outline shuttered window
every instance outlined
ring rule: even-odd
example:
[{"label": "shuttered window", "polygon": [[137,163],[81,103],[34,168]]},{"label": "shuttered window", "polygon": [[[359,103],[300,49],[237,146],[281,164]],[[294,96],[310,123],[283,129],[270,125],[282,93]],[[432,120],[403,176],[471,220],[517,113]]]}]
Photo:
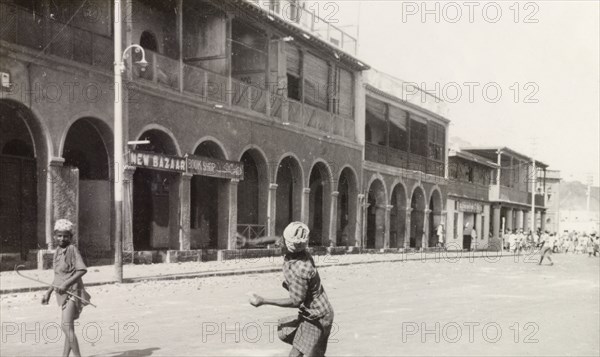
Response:
[{"label": "shuttered window", "polygon": [[418,155],[426,157],[428,152],[427,124],[422,123],[421,121],[414,120],[410,119],[410,152]]},{"label": "shuttered window", "polygon": [[407,125],[408,115],[406,111],[402,110],[391,105],[388,105],[390,124],[390,147],[401,150],[406,151],[408,150],[408,138]]},{"label": "shuttered window", "polygon": [[352,73],[348,71],[338,67],[337,80],[338,85],[336,91],[338,103],[338,108],[337,113],[341,115],[349,118],[353,118],[353,87],[354,85]]},{"label": "shuttered window", "polygon": [[328,91],[331,89],[328,87],[329,71],[329,67],[327,62],[310,53],[306,53],[305,58],[304,75],[305,73],[304,90],[304,99],[305,103],[315,106],[324,110],[328,110]]},{"label": "shuttered window", "polygon": [[301,71],[301,61],[300,52],[298,48],[286,42],[286,55],[287,69],[287,73],[296,77],[300,77]]}]

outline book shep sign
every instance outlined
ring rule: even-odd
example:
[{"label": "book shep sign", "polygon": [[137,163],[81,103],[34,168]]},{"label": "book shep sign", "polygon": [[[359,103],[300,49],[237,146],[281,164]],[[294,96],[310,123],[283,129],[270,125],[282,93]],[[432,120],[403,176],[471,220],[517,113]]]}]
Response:
[{"label": "book shep sign", "polygon": [[173,172],[182,173],[228,179],[243,180],[243,164],[240,162],[229,161],[212,158],[190,155],[183,157],[140,151],[130,151],[128,154],[129,165],[137,167]]}]

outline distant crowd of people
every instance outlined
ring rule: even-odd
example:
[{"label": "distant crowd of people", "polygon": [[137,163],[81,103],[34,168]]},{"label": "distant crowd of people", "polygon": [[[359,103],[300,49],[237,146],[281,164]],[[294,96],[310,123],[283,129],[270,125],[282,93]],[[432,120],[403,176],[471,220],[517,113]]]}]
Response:
[{"label": "distant crowd of people", "polygon": [[560,236],[555,233],[551,233],[547,231],[542,232],[539,228],[534,234],[530,231],[526,234],[522,229],[511,231],[506,231],[503,237],[503,246],[505,250],[516,253],[542,247],[551,249],[552,253],[561,253],[586,254],[590,257],[595,256],[600,256],[600,236],[595,232],[588,235],[587,233],[574,231],[569,232],[565,231]]}]

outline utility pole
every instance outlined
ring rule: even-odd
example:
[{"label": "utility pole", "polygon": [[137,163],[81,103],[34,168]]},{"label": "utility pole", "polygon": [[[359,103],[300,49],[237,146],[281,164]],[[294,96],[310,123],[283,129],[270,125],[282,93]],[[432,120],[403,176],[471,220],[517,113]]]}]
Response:
[{"label": "utility pole", "polygon": [[122,238],[123,232],[122,226],[123,210],[123,201],[122,170],[123,150],[122,85],[122,34],[121,11],[121,1],[115,0],[114,3],[114,81],[115,85],[114,90],[115,95],[114,106],[114,171],[113,175],[114,181],[115,237],[114,247],[115,249],[115,280],[122,283],[123,277],[122,252],[123,242]]},{"label": "utility pole", "polygon": [[532,237],[535,233],[536,229],[535,225],[536,221],[535,206],[536,181],[537,177],[536,166],[535,156],[536,152],[536,140],[534,137],[532,140],[532,161],[531,184],[531,211],[530,224],[532,235]]}]

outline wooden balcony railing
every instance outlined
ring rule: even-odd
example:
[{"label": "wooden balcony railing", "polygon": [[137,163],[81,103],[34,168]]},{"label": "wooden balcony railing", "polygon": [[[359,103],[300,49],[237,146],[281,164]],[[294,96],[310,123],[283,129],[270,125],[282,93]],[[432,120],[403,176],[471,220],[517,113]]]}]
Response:
[{"label": "wooden balcony railing", "polygon": [[375,144],[366,142],[365,145],[365,160],[383,164],[434,175],[440,177],[444,177],[444,163],[421,156],[390,147]]},{"label": "wooden balcony railing", "polygon": [[[355,55],[357,47],[357,39],[325,19],[320,17],[315,13],[308,10],[300,6],[296,2],[289,0],[274,1],[254,0],[247,0],[250,2],[274,15],[277,15],[286,21],[294,24],[309,32],[314,36],[319,38],[341,49],[350,54]],[[328,11],[324,8],[324,12]]]},{"label": "wooden balcony railing", "polygon": [[44,16],[13,4],[0,3],[0,39],[57,56],[82,63],[107,69],[112,69],[114,60],[113,51],[113,42],[112,38],[72,26]]},{"label": "wooden balcony railing", "polygon": [[[134,80],[140,80],[196,97],[201,101],[209,101],[232,107],[240,108],[265,115],[265,119],[274,120],[280,123],[289,123],[302,129],[312,131],[326,135],[355,141],[355,124],[353,118],[340,115],[292,100],[274,93],[267,94],[267,90],[194,65],[183,63],[179,60],[145,49],[148,65],[143,72],[139,66],[133,66],[130,72]],[[0,38],[5,41],[39,50],[45,53],[92,66],[99,67],[107,71],[112,69],[114,60],[112,38],[98,34],[56,21],[16,5],[4,3],[0,3]],[[139,54],[133,53],[133,60],[139,60]]]},{"label": "wooden balcony railing", "polygon": [[454,195],[460,197],[464,197],[477,200],[487,201],[489,198],[489,186],[473,183],[455,180],[451,180],[448,187],[448,195]]}]

